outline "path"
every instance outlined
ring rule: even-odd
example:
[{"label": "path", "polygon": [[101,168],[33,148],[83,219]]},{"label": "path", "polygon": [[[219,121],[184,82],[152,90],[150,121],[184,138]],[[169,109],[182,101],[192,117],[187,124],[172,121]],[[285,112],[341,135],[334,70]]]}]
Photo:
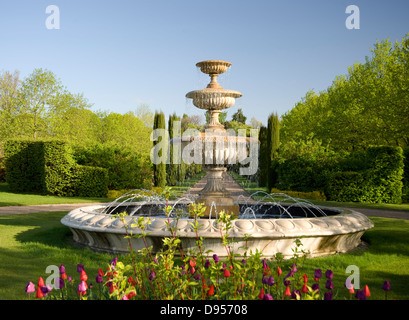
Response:
[{"label": "path", "polygon": [[[102,203],[78,203],[76,204],[53,204],[41,205],[19,206],[0,207],[0,216],[14,214],[23,214],[40,212],[63,211],[69,211],[79,207],[81,207],[104,204]],[[368,216],[392,218],[409,220],[409,211],[387,210],[363,208],[348,208],[362,213]],[[226,172],[223,177],[223,182],[225,187],[231,194],[235,201],[240,200],[240,196],[242,196],[246,199],[251,196],[228,174]],[[186,192],[196,197],[201,189],[202,190],[206,183],[206,176],[201,179]]]}]

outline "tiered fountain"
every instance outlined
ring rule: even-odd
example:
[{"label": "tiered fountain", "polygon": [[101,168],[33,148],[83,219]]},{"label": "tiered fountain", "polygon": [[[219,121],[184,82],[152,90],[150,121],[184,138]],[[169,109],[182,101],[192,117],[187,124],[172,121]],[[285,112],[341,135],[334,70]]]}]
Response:
[{"label": "tiered fountain", "polygon": [[[217,80],[217,76],[226,71],[231,64],[225,61],[209,60],[197,63],[201,71],[210,75],[211,81],[206,89],[189,92],[186,96],[192,99],[195,106],[208,111],[210,118],[205,131],[199,135],[176,138],[171,143],[179,143],[183,149],[194,144],[202,155],[202,162],[207,172],[207,184],[196,198],[188,196],[169,202],[152,192],[137,190],[128,193],[107,205],[92,206],[74,209],[60,221],[71,229],[76,243],[94,250],[115,253],[127,253],[128,242],[123,224],[119,219],[112,219],[112,215],[124,211],[129,214],[125,219],[129,225],[139,216],[149,216],[152,223],[147,225],[148,245],[153,247],[153,251],[160,251],[162,247],[162,239],[171,236],[164,213],[165,205],[173,206],[170,215],[171,225],[177,228],[182,248],[188,250],[196,246],[196,235],[187,207],[192,203],[204,203],[208,209],[204,218],[199,219],[200,226],[199,235],[204,238],[203,246],[220,256],[226,256],[226,251],[220,238],[220,226],[215,218],[221,210],[238,215],[239,219],[233,220],[229,236],[236,241],[233,252],[244,255],[246,247],[254,252],[258,249],[265,257],[270,257],[280,252],[286,257],[293,256],[294,240],[302,237],[303,249],[309,251],[311,256],[318,256],[350,251],[357,247],[364,232],[373,227],[372,222],[361,213],[345,209],[339,209],[316,206],[304,200],[292,198],[282,194],[277,195],[264,193],[262,199],[256,201],[251,197],[235,202],[223,185],[222,177],[226,164],[239,162],[248,155],[240,151],[240,146],[252,142],[248,138],[229,135],[225,129],[219,122],[218,116],[221,111],[234,105],[235,99],[241,97],[241,92],[222,89]],[[132,246],[135,251],[144,247],[142,239],[132,238]],[[130,232],[137,234],[142,231],[136,227],[132,227]]]}]

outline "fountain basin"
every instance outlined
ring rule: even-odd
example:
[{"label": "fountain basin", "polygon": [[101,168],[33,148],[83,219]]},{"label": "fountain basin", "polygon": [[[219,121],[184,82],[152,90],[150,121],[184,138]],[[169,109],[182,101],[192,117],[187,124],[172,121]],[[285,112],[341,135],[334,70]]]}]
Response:
[{"label": "fountain basin", "polygon": [[[233,246],[233,252],[243,257],[245,253],[244,247],[248,248],[248,253],[258,250],[266,257],[271,257],[280,252],[287,258],[293,257],[294,240],[301,239],[304,250],[309,251],[309,256],[314,257],[346,252],[355,249],[361,242],[360,238],[365,231],[373,227],[373,223],[364,215],[353,210],[318,207],[328,214],[319,218],[311,214],[290,218],[277,218],[277,213],[268,218],[241,218],[232,221],[232,228],[229,233],[229,238],[237,242]],[[126,232],[122,222],[118,219],[113,219],[111,213],[105,213],[108,205],[100,205],[79,208],[71,211],[60,222],[69,227],[73,234],[73,240],[78,245],[90,248],[95,251],[116,254],[128,254],[128,239],[124,239]],[[162,250],[162,239],[171,236],[167,226],[167,219],[153,203],[138,203],[134,205],[141,207],[145,210],[139,214],[126,216],[125,221],[130,225],[138,215],[148,216],[152,223],[146,226],[145,232],[149,233],[146,240],[148,245],[153,247],[153,253]],[[203,247],[220,256],[228,255],[221,241],[220,228],[216,219],[200,218],[199,236],[203,237]],[[192,218],[170,218],[171,224],[177,226],[182,248],[185,253],[196,248],[196,234],[190,223],[194,222]],[[142,239],[132,238],[132,247],[136,251],[145,247]],[[126,204],[127,209],[118,206],[116,212],[127,210],[132,214],[132,205]],[[133,234],[140,234],[141,230],[137,228],[129,228]],[[240,204],[240,211],[246,210],[246,204]],[[183,206],[187,204],[179,202],[177,205]],[[263,206],[270,205],[266,202]]]},{"label": "fountain basin", "polygon": [[190,92],[186,94],[186,97],[193,99],[193,104],[197,107],[201,109],[210,110],[219,110],[226,109],[232,107],[235,103],[235,99],[240,97],[243,95],[239,92],[234,90],[228,90],[220,88],[206,88],[202,90],[195,90]]}]

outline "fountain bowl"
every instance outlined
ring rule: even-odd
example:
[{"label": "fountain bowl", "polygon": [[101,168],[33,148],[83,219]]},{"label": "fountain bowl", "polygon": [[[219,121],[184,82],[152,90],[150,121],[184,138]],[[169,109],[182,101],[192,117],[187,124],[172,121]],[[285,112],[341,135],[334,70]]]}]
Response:
[{"label": "fountain bowl", "polygon": [[[229,233],[229,238],[234,241],[232,251],[241,257],[257,250],[265,257],[273,257],[279,252],[287,259],[292,257],[296,239],[300,239],[303,245],[303,250],[307,251],[309,257],[323,256],[347,252],[356,248],[360,245],[362,236],[365,231],[373,227],[373,223],[363,214],[349,209],[330,208],[315,206],[315,211],[307,210],[299,204],[281,204],[278,212],[275,208],[269,215],[256,217],[249,208],[255,205],[242,202],[240,206],[241,218],[232,220],[232,227]],[[123,211],[129,212],[124,221],[129,225],[140,216],[149,217],[151,223],[146,226],[145,232],[149,234],[146,239],[148,246],[152,246],[154,254],[163,249],[163,239],[171,236],[167,223],[168,219],[163,213],[164,204],[160,201],[144,202],[118,203],[114,205],[99,205],[78,208],[70,212],[60,221],[73,232],[73,242],[82,247],[87,247],[98,252],[105,252],[113,254],[125,254],[129,253],[126,231],[120,219],[113,219],[113,214]],[[217,219],[203,218],[198,219],[200,225],[199,236],[203,238],[203,248],[222,257],[227,255],[221,239],[220,226]],[[196,234],[192,226],[193,218],[188,216],[181,218],[169,218],[171,225],[177,227],[182,249],[187,252],[196,248]],[[175,211],[178,207],[182,213],[193,200],[180,199],[169,203]],[[137,251],[145,247],[141,238],[132,238],[132,249]],[[258,205],[264,207],[264,211],[277,207],[276,203],[264,202]],[[127,230],[135,234],[140,234],[141,230],[135,226]],[[323,211],[324,215],[319,217],[318,213]]]}]

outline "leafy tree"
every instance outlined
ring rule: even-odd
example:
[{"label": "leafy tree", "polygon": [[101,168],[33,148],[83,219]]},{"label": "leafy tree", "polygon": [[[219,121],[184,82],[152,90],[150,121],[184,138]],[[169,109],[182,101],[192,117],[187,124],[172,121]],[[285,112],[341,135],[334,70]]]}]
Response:
[{"label": "leafy tree", "polygon": [[[172,186],[176,185],[176,184],[178,180],[178,174],[180,166],[181,165],[177,163],[173,163],[174,157],[174,147],[172,143],[170,143],[169,148],[169,155],[170,159],[169,160],[169,164],[167,164],[167,181],[168,185]],[[180,119],[175,113],[171,115],[169,115],[168,126],[169,135],[169,139],[171,139],[176,138],[173,136],[174,126],[174,121],[180,121]],[[177,150],[175,147],[175,151]]]},{"label": "leafy tree", "polygon": [[236,113],[234,113],[232,117],[232,121],[236,121],[236,122],[244,124],[246,123],[246,119],[247,119],[244,115],[241,108],[239,108]]}]

